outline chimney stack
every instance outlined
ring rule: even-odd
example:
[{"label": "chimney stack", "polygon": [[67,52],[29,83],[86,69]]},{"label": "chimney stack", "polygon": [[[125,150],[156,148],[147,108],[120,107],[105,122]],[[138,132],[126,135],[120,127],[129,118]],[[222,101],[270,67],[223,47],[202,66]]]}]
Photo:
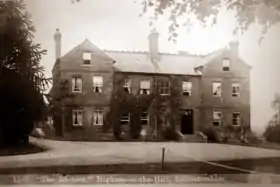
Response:
[{"label": "chimney stack", "polygon": [[239,42],[237,41],[231,41],[233,42],[229,42],[229,47],[232,52],[236,55],[239,56]]},{"label": "chimney stack", "polygon": [[158,45],[158,40],[159,34],[155,29],[150,33],[149,38],[149,49],[150,55],[152,60],[158,60],[159,56]]},{"label": "chimney stack", "polygon": [[56,60],[60,58],[61,58],[61,40],[62,36],[59,30],[60,29],[56,29],[56,32],[54,36],[55,44],[55,50]]}]

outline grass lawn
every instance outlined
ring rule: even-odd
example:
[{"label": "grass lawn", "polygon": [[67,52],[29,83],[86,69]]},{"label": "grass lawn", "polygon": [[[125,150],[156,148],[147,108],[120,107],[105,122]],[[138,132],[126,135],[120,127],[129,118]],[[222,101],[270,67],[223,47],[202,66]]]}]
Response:
[{"label": "grass lawn", "polygon": [[32,144],[27,144],[29,145],[24,145],[13,147],[5,148],[1,148],[0,151],[0,156],[7,156],[20,155],[27,154],[38,153],[44,151],[45,149]]}]

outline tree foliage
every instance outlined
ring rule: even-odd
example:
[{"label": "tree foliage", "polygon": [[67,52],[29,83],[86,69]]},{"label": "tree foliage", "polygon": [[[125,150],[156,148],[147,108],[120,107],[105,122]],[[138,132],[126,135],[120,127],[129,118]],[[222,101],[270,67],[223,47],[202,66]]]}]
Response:
[{"label": "tree foliage", "polygon": [[[236,27],[233,31],[233,33],[239,32],[242,33],[247,30],[250,25],[254,23],[258,23],[263,27],[263,36],[269,28],[280,21],[280,0],[140,0],[142,7],[142,15],[148,12],[152,12],[154,15],[154,22],[160,16],[164,14],[169,16],[171,23],[169,27],[170,40],[176,41],[178,35],[177,28],[185,26],[191,26],[193,23],[192,17],[193,18],[203,24],[208,20],[212,21],[212,25],[216,24],[219,13],[221,9],[225,8],[228,10],[236,12]],[[80,2],[83,0],[72,0],[72,2]],[[181,19],[182,21],[178,21]]]},{"label": "tree foliage", "polygon": [[41,56],[47,52],[41,49],[40,45],[33,42],[33,38],[34,26],[30,20],[30,16],[26,11],[23,1],[0,1],[0,60],[1,64],[0,69],[0,97],[1,109],[0,113],[1,117],[0,128],[0,136],[5,139],[6,143],[10,142],[15,143],[19,141],[24,137],[26,138],[31,131],[35,122],[44,117],[44,112],[45,106],[43,98],[44,91],[46,90],[49,80],[44,77],[44,69],[40,64]]},{"label": "tree foliage", "polygon": [[121,116],[125,113],[130,112],[131,119],[129,129],[129,134],[132,139],[138,139],[140,136],[140,132],[142,128],[141,123],[141,116],[144,112],[148,112],[149,116],[149,127],[151,131],[149,135],[153,135],[157,138],[159,136],[163,137],[163,136],[167,139],[176,139],[176,132],[175,126],[178,121],[178,116],[173,114],[178,114],[178,110],[180,109],[180,102],[181,94],[179,82],[175,76],[170,76],[172,77],[168,77],[172,86],[171,85],[170,91],[170,95],[161,96],[159,92],[159,88],[154,83],[157,83],[162,78],[158,77],[154,77],[153,81],[154,86],[151,90],[151,93],[147,95],[141,95],[139,90],[136,94],[128,93],[124,90],[123,85],[125,77],[121,79],[115,80],[115,85],[113,96],[111,102],[111,108],[109,113],[107,116],[107,123],[105,126],[106,130],[112,128],[113,128],[115,137],[118,139],[124,138],[121,135],[123,131],[122,126],[120,123]]},{"label": "tree foliage", "polygon": [[274,109],[275,113],[272,117],[272,118],[269,123],[265,130],[264,134],[263,134],[267,141],[271,142],[280,143],[280,138],[279,134],[280,130],[280,96],[279,94],[275,94],[275,96],[272,102],[271,103],[271,107]]},{"label": "tree foliage", "polygon": [[[219,12],[224,8],[228,10],[236,12],[236,21],[237,25],[233,33],[239,32],[242,33],[247,30],[250,25],[254,23],[258,23],[262,26],[263,30],[263,34],[265,34],[269,27],[279,22],[280,20],[280,1],[276,0],[143,0],[142,2],[143,10],[143,14],[151,10],[154,14],[154,18],[157,19],[159,15],[168,14],[171,22],[169,29],[170,35],[170,39],[176,40],[177,36],[177,28],[184,25],[192,25],[192,18],[196,18],[195,20],[199,21],[203,26],[208,20],[212,21],[212,24],[216,24]],[[183,19],[183,24],[178,20]]]}]

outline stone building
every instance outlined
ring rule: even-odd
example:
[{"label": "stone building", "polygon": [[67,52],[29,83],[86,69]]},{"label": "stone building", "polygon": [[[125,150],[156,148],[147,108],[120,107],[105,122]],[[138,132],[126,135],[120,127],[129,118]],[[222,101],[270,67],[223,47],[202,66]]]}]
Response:
[{"label": "stone building", "polygon": [[[123,51],[101,50],[87,39],[63,56],[61,56],[61,34],[58,29],[55,35],[56,58],[56,62],[53,68],[53,88],[51,92],[54,95],[59,93],[58,88],[61,80],[66,80],[70,83],[68,91],[73,94],[73,98],[63,102],[64,110],[64,114],[58,114],[59,118],[54,119],[54,123],[58,133],[70,139],[81,139],[85,136],[93,140],[101,140],[110,139],[113,133],[112,130],[104,132],[103,127],[106,120],[106,116],[110,110],[112,95],[116,87],[121,85],[115,85],[115,80],[125,77],[123,84],[124,89],[131,94],[138,94],[143,95],[152,93],[155,82],[155,77],[160,77],[164,78],[158,85],[161,96],[169,95],[172,87],[170,80],[171,75],[178,78],[180,86],[179,92],[181,101],[180,112],[180,119],[176,125],[177,129],[180,134],[192,135],[199,131],[204,127],[225,126],[245,127],[250,128],[250,71],[251,67],[247,64],[239,57],[238,48],[238,42],[230,42],[228,46],[204,56],[198,56],[192,55],[182,52],[176,54],[160,53],[158,49],[159,48],[158,33],[152,32],[149,37],[149,51]],[[144,124],[149,125],[148,122],[151,116],[146,112],[140,117]],[[121,118],[121,123],[129,125],[130,117],[129,113]]]}]

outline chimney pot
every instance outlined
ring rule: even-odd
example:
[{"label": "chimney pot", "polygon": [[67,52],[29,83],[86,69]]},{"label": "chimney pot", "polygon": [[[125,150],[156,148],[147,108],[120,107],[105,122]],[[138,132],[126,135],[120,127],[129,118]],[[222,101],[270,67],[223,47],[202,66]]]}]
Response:
[{"label": "chimney pot", "polygon": [[55,51],[56,59],[62,58],[61,57],[61,45],[62,35],[59,30],[57,27],[56,32],[54,36],[55,44]]}]

